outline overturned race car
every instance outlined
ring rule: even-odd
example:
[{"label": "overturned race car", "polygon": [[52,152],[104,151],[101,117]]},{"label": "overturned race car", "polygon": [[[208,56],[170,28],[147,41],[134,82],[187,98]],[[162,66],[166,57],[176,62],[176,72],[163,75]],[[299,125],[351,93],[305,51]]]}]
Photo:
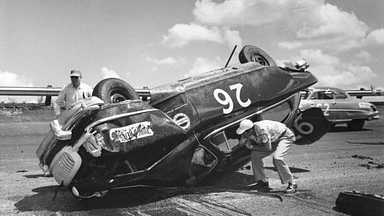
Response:
[{"label": "overturned race car", "polygon": [[278,67],[270,56],[258,47],[247,45],[240,51],[239,58],[241,64],[210,71],[199,75],[149,89],[150,100],[140,100],[137,92],[126,82],[117,78],[104,79],[95,86],[92,97],[76,103],[57,120],[50,123],[50,130],[36,151],[39,161],[39,165],[47,175],[52,175],[59,184],[68,188],[74,196],[81,198],[99,197],[105,195],[109,190],[139,187],[193,186],[218,173],[239,168],[250,161],[250,150],[243,145],[239,145],[240,136],[235,133],[240,121],[247,118],[256,121],[263,119],[276,120],[284,123],[295,131],[297,145],[310,144],[322,137],[330,129],[330,124],[325,118],[320,108],[312,108],[302,112],[298,109],[300,101],[300,91],[316,83],[317,79],[305,69]]}]

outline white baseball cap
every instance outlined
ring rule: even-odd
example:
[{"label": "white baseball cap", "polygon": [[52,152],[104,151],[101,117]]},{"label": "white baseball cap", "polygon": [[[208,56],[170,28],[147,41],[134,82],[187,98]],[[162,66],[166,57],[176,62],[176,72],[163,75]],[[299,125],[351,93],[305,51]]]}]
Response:
[{"label": "white baseball cap", "polygon": [[70,75],[70,77],[81,77],[81,73],[80,70],[71,70]]},{"label": "white baseball cap", "polygon": [[236,131],[237,134],[240,135],[242,134],[247,130],[251,129],[253,126],[253,122],[251,120],[247,119],[243,120],[240,123],[239,127]]}]

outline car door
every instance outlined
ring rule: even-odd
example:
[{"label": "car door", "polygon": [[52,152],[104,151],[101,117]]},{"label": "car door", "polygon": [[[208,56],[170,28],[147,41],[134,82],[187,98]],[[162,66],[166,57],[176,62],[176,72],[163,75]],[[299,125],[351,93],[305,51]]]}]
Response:
[{"label": "car door", "polygon": [[329,89],[327,90],[322,90],[317,92],[316,97],[316,107],[317,107],[321,108],[323,112],[325,117],[329,120],[334,122],[341,121],[348,119],[348,96],[343,92],[337,90],[333,90]]},{"label": "car door", "polygon": [[318,90],[309,95],[308,101],[310,101],[310,107],[314,107],[321,108],[325,117],[329,120],[333,119],[335,115],[335,113],[330,113],[331,109],[330,109],[333,103],[333,93],[325,90]]},{"label": "car door", "polygon": [[350,120],[351,118],[351,112],[353,112],[353,103],[351,103],[350,97],[345,92],[338,90],[332,90],[332,94],[333,98],[329,109],[330,117],[336,121],[341,121]]},{"label": "car door", "polygon": [[317,107],[322,109],[324,115],[327,119],[331,121],[336,121],[334,120],[339,119],[340,113],[337,107],[337,104],[335,100],[335,96],[333,91],[328,89],[329,90],[320,90],[313,92],[313,93],[310,97],[310,102],[311,100],[310,106],[313,107]]}]

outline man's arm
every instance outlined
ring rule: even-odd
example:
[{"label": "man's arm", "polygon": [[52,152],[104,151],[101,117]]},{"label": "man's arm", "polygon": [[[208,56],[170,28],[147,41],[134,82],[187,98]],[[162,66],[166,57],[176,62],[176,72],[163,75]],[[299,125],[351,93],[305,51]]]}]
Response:
[{"label": "man's arm", "polygon": [[269,151],[273,148],[272,147],[271,135],[267,126],[266,128],[263,124],[261,127],[260,125],[260,130],[261,134],[259,134],[260,138],[261,141],[263,146],[266,151]]},{"label": "man's arm", "polygon": [[65,103],[65,97],[66,87],[64,87],[59,93],[58,97],[53,104],[54,112],[56,117],[59,117],[61,113],[61,107],[64,107]]},{"label": "man's arm", "polygon": [[244,145],[247,140],[247,138],[245,138],[242,134],[241,137],[238,145],[240,145],[238,146]]},{"label": "man's arm", "polygon": [[240,139],[239,144],[236,146],[240,146],[239,147],[243,145],[244,145],[249,149],[253,149],[252,141],[248,138],[243,136],[243,134]]},{"label": "man's arm", "polygon": [[260,130],[258,131],[257,132],[255,128],[255,132],[256,136],[254,136],[252,135],[249,140],[250,140],[254,140],[253,142],[251,141],[250,142],[249,146],[247,146],[249,149],[259,151],[268,151],[272,150],[271,138],[269,133],[268,129],[263,127],[264,126],[259,126]]},{"label": "man's arm", "polygon": [[92,97],[92,93],[93,91],[92,87],[91,87],[88,85],[84,83],[81,83],[82,93],[82,99],[86,99],[87,98]]}]

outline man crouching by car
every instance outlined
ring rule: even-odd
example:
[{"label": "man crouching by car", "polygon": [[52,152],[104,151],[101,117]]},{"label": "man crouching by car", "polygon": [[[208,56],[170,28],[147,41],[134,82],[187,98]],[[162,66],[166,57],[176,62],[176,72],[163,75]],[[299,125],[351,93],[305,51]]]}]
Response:
[{"label": "man crouching by car", "polygon": [[251,149],[252,168],[255,182],[248,186],[252,189],[269,190],[269,184],[265,173],[262,159],[272,154],[273,154],[273,163],[279,175],[282,184],[288,183],[288,188],[284,191],[287,193],[295,193],[298,187],[297,183],[295,181],[287,163],[283,160],[292,143],[295,141],[295,134],[284,124],[279,122],[268,120],[264,120],[252,123],[254,122],[247,119],[240,122],[239,128],[236,131],[237,135],[242,135],[240,142],[240,145],[245,144],[247,148]]}]

